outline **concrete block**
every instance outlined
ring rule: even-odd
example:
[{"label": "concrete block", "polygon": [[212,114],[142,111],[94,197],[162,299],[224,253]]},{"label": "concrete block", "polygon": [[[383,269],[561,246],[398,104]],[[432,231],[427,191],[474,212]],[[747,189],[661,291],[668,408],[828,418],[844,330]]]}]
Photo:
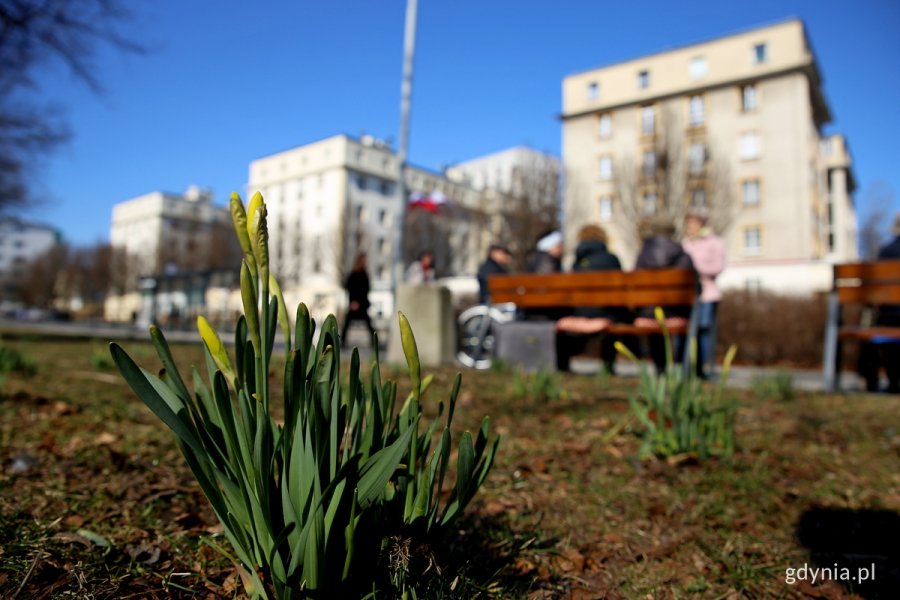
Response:
[{"label": "concrete block", "polygon": [[496,326],[495,337],[496,358],[506,363],[523,369],[527,371],[536,371],[540,370],[555,371],[557,367],[556,346],[556,325],[554,321],[514,321]]},{"label": "concrete block", "polygon": [[[410,322],[417,344],[420,361],[423,366],[436,366],[453,362],[455,358],[456,338],[456,330],[450,292],[447,288],[433,284],[415,285],[400,284],[397,289],[396,300],[396,310],[404,313]],[[405,364],[405,359],[400,338],[397,314],[396,311],[390,321],[387,361],[393,364]]]}]

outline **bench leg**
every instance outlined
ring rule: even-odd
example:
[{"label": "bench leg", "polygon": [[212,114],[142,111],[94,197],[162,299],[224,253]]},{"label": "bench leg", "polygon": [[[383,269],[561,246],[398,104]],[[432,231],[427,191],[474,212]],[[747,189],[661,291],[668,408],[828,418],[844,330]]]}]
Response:
[{"label": "bench leg", "polygon": [[823,353],[823,382],[825,391],[829,392],[833,392],[837,390],[839,373],[837,367],[838,360],[837,356],[838,352],[837,335],[838,331],[839,311],[839,306],[837,295],[833,292],[828,296],[827,313],[827,320]]}]

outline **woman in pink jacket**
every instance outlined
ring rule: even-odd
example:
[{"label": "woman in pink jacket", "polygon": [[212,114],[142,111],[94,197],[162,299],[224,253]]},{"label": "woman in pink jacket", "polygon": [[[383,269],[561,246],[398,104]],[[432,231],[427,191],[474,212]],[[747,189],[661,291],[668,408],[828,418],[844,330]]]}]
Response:
[{"label": "woman in pink jacket", "polygon": [[716,357],[712,356],[717,308],[723,294],[714,281],[725,267],[725,246],[723,240],[707,226],[708,214],[701,209],[694,209],[685,216],[683,248],[691,258],[694,266],[699,275],[701,286],[698,339],[698,354],[696,367],[697,373],[703,380],[707,378],[705,363],[714,361]]}]

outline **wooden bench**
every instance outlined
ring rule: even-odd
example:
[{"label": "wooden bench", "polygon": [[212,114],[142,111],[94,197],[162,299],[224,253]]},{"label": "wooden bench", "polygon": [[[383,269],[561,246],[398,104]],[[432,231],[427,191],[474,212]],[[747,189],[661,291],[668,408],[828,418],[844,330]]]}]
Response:
[{"label": "wooden bench", "polygon": [[867,324],[863,318],[860,323],[850,324],[844,323],[843,308],[853,305],[863,306],[863,311],[883,305],[900,305],[900,260],[887,260],[883,261],[834,265],[833,284],[828,300],[827,319],[823,357],[823,371],[825,390],[835,391],[839,388],[840,364],[840,345],[842,341],[870,342],[874,340],[900,342],[900,327],[886,327]]},{"label": "wooden bench", "polygon": [[[630,271],[590,271],[574,273],[498,275],[489,278],[488,283],[492,303],[514,303],[518,309],[540,309],[598,307],[623,307],[631,310],[660,307],[667,313],[674,308],[690,308],[690,319],[667,319],[667,328],[673,335],[688,335],[690,340],[696,337],[697,329],[696,319],[699,289],[696,273],[692,270],[679,268]],[[598,329],[597,333],[645,336],[660,335],[662,330],[655,320],[642,319],[635,323],[608,323]]]}]

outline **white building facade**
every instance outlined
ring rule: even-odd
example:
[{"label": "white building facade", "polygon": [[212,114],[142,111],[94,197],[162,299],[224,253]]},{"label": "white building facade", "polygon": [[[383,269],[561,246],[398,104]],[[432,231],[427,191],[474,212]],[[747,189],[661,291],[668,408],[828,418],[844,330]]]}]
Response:
[{"label": "white building facade", "polygon": [[[398,158],[387,145],[367,136],[359,139],[338,135],[252,161],[250,165],[247,195],[261,191],[268,205],[270,245],[270,257],[289,306],[304,301],[315,315],[339,312],[344,304],[343,282],[357,253],[364,252],[368,255],[368,269],[373,291],[371,297],[376,316],[390,310],[390,293],[400,221],[406,216],[405,205],[413,193],[445,201],[438,218],[450,223],[443,231],[446,245],[453,250],[444,256],[446,272],[474,274],[490,240],[481,194],[467,185],[452,181],[441,174],[407,165],[404,171],[406,197],[401,202],[397,188]],[[407,232],[407,248],[416,249],[409,244],[417,231]]]},{"label": "white building facade", "polygon": [[[578,215],[577,221],[598,221],[609,229],[611,249],[621,255],[626,265],[632,264],[637,250],[628,235],[636,216],[627,206],[642,202],[644,216],[652,216],[666,190],[659,190],[660,147],[665,148],[667,157],[679,156],[685,166],[680,190],[683,206],[703,206],[711,210],[724,210],[721,231],[727,246],[728,266],[720,279],[722,286],[799,293],[829,289],[832,263],[857,260],[854,182],[851,157],[844,137],[822,133],[832,116],[823,92],[820,72],[802,21],[791,20],[573,75],[563,80],[563,155],[567,176],[566,215]],[[578,224],[569,222],[568,238],[574,237]]]},{"label": "white building facade", "polygon": [[157,191],[118,203],[113,207],[110,234],[110,242],[121,272],[119,276],[123,289],[115,290],[107,299],[104,313],[107,320],[132,320],[137,313],[146,312],[148,290],[137,290],[138,280],[165,272],[171,274],[179,272],[211,269],[229,261],[230,249],[236,246],[229,209],[213,205],[213,192],[192,185],[182,194]]},{"label": "white building facade", "polygon": [[15,298],[18,287],[17,283],[24,276],[28,263],[38,258],[49,251],[61,241],[61,235],[59,231],[51,227],[35,223],[31,223],[12,217],[0,217],[0,301],[11,301]]}]

